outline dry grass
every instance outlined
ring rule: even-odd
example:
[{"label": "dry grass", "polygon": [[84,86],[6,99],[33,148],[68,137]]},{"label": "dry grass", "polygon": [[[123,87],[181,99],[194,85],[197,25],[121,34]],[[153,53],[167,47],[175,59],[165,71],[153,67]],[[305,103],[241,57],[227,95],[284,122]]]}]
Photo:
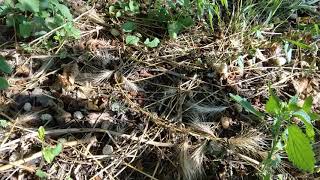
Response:
[{"label": "dry grass", "polygon": [[[46,172],[49,178],[56,179],[139,179],[194,179],[257,178],[261,164],[270,145],[270,130],[265,122],[260,124],[230,101],[228,93],[235,92],[251,100],[254,106],[261,110],[265,101],[267,84],[270,83],[284,99],[294,94],[298,90],[293,87],[293,82],[300,78],[313,79],[305,89],[309,88],[308,93],[319,95],[320,91],[318,84],[319,70],[310,68],[307,72],[301,65],[301,54],[297,54],[293,63],[283,66],[277,66],[270,62],[274,55],[272,44],[273,39],[272,28],[263,40],[248,32],[249,23],[239,31],[232,23],[222,27],[220,33],[213,34],[205,30],[201,23],[178,36],[177,40],[162,40],[160,47],[146,50],[142,46],[134,47],[124,45],[121,38],[115,38],[108,33],[110,25],[91,10],[80,12],[74,20],[82,31],[82,38],[78,41],[65,42],[61,47],[44,52],[41,45],[54,31],[30,42],[33,49],[32,54],[24,53],[14,49],[15,56],[9,55],[9,49],[4,48],[3,53],[15,67],[24,65],[29,69],[24,77],[14,73],[8,79],[11,84],[10,88],[0,93],[0,118],[9,121],[8,126],[0,129],[0,176],[10,178],[35,179],[34,173],[38,168]],[[52,145],[63,139],[65,142],[63,151],[52,164],[47,164],[41,157],[41,145],[36,132],[41,125],[46,128],[46,143]],[[283,163],[277,170],[290,179],[290,172],[297,173],[294,169]],[[222,128],[220,120],[224,115],[231,118],[230,127]],[[52,114],[53,118],[49,123],[40,119],[41,114]],[[22,108],[26,102],[32,103],[32,108],[28,113]],[[58,59],[61,51],[68,51],[69,57]],[[83,114],[84,118],[77,118],[74,113],[79,111]],[[243,57],[243,67],[239,64],[238,57]],[[250,51],[258,48],[262,50],[255,54]],[[315,106],[318,111],[320,99]],[[296,53],[302,53],[298,48]]]}]

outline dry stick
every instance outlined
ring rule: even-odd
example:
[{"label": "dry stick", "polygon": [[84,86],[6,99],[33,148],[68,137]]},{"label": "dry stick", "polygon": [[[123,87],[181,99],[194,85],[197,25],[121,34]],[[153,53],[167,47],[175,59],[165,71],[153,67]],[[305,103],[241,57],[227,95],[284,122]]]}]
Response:
[{"label": "dry stick", "polygon": [[136,168],[130,164],[126,163],[122,163],[136,171],[140,172],[142,174],[150,178],[150,179],[157,180],[159,180],[154,177],[144,172],[143,171]]},{"label": "dry stick", "polygon": [[[21,159],[14,162],[9,162],[11,163],[6,165],[0,166],[0,172],[7,170],[15,166],[19,166],[18,167],[25,163],[33,160],[38,158],[42,156],[42,151],[38,152],[27,158]],[[76,141],[72,141],[64,143],[63,142],[63,146],[76,146],[76,145],[84,143],[91,142],[93,138],[96,138],[94,137],[90,138],[84,140]]]},{"label": "dry stick", "polygon": [[[131,136],[132,135],[123,134],[118,132],[112,131],[107,130],[98,128],[70,128],[68,129],[64,129],[48,130],[44,133],[47,135],[55,135],[73,133],[81,133],[88,132],[105,133],[109,133],[112,135],[113,135],[129,139],[136,141],[139,141],[146,144],[162,147],[172,147],[175,145],[171,143],[165,143],[153,141],[148,140],[143,138]],[[36,132],[25,135],[25,136],[22,137],[9,142],[5,144],[0,147],[0,148],[8,147],[6,146],[12,145],[19,142],[23,139],[27,139],[38,136]]]}]

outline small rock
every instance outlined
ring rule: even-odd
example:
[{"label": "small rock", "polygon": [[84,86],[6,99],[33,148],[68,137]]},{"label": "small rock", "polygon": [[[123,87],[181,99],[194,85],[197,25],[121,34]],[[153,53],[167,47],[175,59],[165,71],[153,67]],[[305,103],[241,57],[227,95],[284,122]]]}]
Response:
[{"label": "small rock", "polygon": [[30,112],[32,108],[32,107],[31,103],[28,102],[24,104],[23,108],[26,112]]},{"label": "small rock", "polygon": [[19,158],[19,154],[17,152],[13,152],[11,156],[9,157],[9,161],[12,162],[17,161]]},{"label": "small rock", "polygon": [[43,90],[40,88],[35,88],[32,92],[33,97],[34,96],[38,96],[43,95]]},{"label": "small rock", "polygon": [[230,126],[231,118],[227,117],[225,117],[225,116],[221,118],[221,122],[223,129],[228,129]]},{"label": "small rock", "polygon": [[112,146],[107,144],[108,145],[105,145],[102,151],[103,154],[105,155],[109,155],[113,153],[113,147]]},{"label": "small rock", "polygon": [[103,121],[101,125],[101,129],[109,129],[110,125],[110,122],[108,121]]},{"label": "small rock", "polygon": [[58,142],[62,143],[66,143],[67,141],[68,140],[64,138],[60,138],[59,137]]},{"label": "small rock", "polygon": [[81,113],[83,112],[77,111],[75,113],[74,111],[73,117],[78,120],[79,120],[83,119],[84,115]]},{"label": "small rock", "polygon": [[53,119],[52,115],[48,114],[42,114],[40,118],[41,120],[47,122],[53,120]]},{"label": "small rock", "polygon": [[281,66],[285,65],[287,61],[286,58],[282,57],[277,57],[275,60],[276,65]]},{"label": "small rock", "polygon": [[116,29],[112,28],[114,29],[110,29],[112,30],[110,31],[113,36],[119,36],[120,34],[120,32]]}]

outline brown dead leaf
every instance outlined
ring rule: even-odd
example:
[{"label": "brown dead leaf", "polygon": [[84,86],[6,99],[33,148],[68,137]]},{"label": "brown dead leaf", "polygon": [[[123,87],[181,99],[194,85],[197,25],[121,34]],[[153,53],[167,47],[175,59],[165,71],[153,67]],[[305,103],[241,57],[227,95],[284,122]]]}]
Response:
[{"label": "brown dead leaf", "polygon": [[60,74],[57,75],[57,79],[55,84],[53,88],[55,89],[60,88],[62,88],[66,90],[70,91],[74,89],[73,86],[75,82],[75,79],[78,75],[80,71],[79,70],[77,63],[71,63],[73,64],[62,65],[63,69],[63,71],[62,75]]},{"label": "brown dead leaf", "polygon": [[79,68],[77,63],[71,63],[73,64],[63,65],[63,76],[67,78],[67,79],[71,85],[74,85],[75,81],[75,79],[79,74]]},{"label": "brown dead leaf", "polygon": [[29,66],[27,65],[20,65],[19,66],[18,65],[16,69],[16,73],[19,77],[20,76],[26,77],[29,76],[30,70]]},{"label": "brown dead leaf", "polygon": [[99,106],[98,106],[96,101],[90,100],[88,100],[87,103],[87,109],[89,110],[98,111],[99,110]]},{"label": "brown dead leaf", "polygon": [[308,86],[309,82],[310,81],[306,78],[299,78],[301,79],[293,80],[292,82],[295,89],[298,94],[300,94],[306,90]]}]

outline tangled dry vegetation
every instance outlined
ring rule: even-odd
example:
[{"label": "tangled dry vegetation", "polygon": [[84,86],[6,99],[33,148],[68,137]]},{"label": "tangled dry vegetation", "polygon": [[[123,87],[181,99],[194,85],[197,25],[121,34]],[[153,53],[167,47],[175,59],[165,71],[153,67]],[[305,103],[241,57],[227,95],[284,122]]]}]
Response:
[{"label": "tangled dry vegetation", "polygon": [[[258,178],[262,162],[267,156],[271,144],[270,129],[271,119],[262,122],[255,117],[244,111],[242,107],[230,100],[229,93],[238,94],[249,99],[256,108],[262,110],[268,96],[268,82],[283,99],[287,99],[298,93],[301,100],[310,95],[314,98],[314,110],[320,113],[320,72],[317,66],[319,62],[319,52],[311,52],[294,46],[291,63],[282,64],[282,58],[286,57],[283,44],[273,40],[283,36],[301,36],[303,40],[311,37],[308,33],[296,35],[293,28],[274,27],[264,30],[262,39],[258,37],[244,24],[237,28],[232,20],[213,33],[205,27],[201,20],[195,26],[181,33],[176,40],[163,38],[159,47],[153,48],[126,45],[122,34],[115,37],[110,32],[112,28],[121,26],[122,20],[109,18],[104,11],[105,1],[99,1],[93,6],[86,5],[83,1],[69,1],[74,17],[75,26],[81,30],[80,40],[64,41],[61,45],[45,50],[44,45],[50,33],[33,40],[18,41],[10,29],[3,28],[1,38],[1,54],[14,69],[13,74],[6,76],[11,87],[0,92],[0,119],[6,120],[0,131],[0,179],[34,179],[39,168],[48,178],[55,179],[225,179]],[[287,179],[297,178],[305,179],[318,177],[317,173],[309,174],[301,172],[284,159],[273,173]],[[41,150],[42,144],[55,145],[59,142],[63,144],[63,150],[50,165],[43,160]],[[45,127],[45,142],[41,142],[37,133],[40,126]],[[153,29],[147,31],[165,37],[163,31]],[[23,43],[33,48],[29,51],[22,48]],[[318,140],[316,136],[314,151],[318,152]],[[142,26],[141,32],[148,28]],[[320,123],[314,126],[319,129]],[[317,38],[316,47],[320,43]]]}]

